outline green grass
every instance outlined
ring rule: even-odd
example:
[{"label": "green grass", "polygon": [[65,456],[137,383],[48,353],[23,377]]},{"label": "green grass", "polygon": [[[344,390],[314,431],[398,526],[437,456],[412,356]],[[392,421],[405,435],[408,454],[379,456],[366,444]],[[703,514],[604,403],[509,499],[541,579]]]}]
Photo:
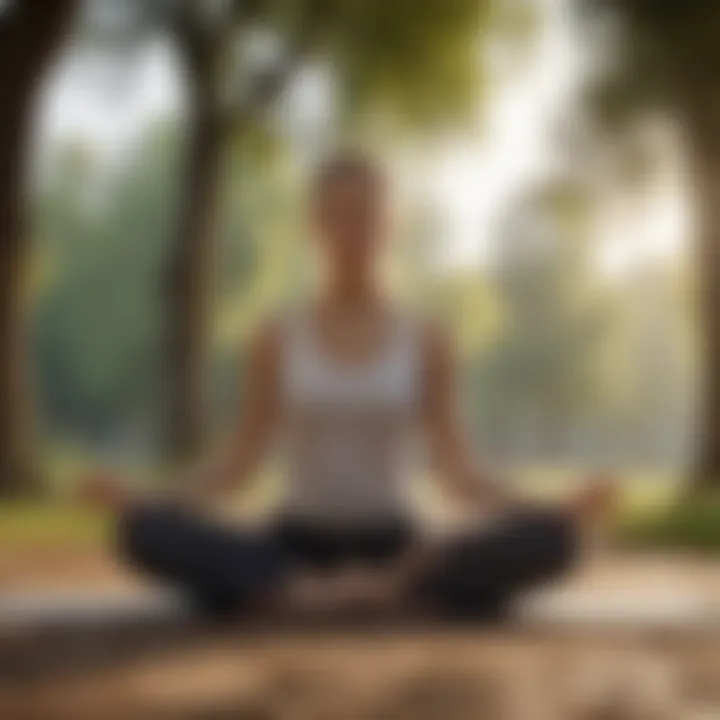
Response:
[{"label": "green grass", "polygon": [[617,528],[617,537],[622,546],[632,548],[678,550],[720,554],[720,495],[681,499],[663,508],[652,511],[634,512],[621,515]]},{"label": "green grass", "polygon": [[[618,511],[614,527],[614,536],[620,548],[649,550],[685,551],[720,555],[720,493],[713,496],[705,495],[694,498],[686,497],[677,479],[669,475],[650,471],[635,470],[621,474],[618,479],[620,494]],[[569,491],[579,471],[541,468],[529,468],[523,475],[525,488],[539,497],[562,497]]]},{"label": "green grass", "polygon": [[85,508],[55,503],[37,504],[13,502],[0,504],[0,547],[7,550],[41,546],[47,547],[60,545],[85,546],[103,543],[106,537],[107,521],[103,516]]}]

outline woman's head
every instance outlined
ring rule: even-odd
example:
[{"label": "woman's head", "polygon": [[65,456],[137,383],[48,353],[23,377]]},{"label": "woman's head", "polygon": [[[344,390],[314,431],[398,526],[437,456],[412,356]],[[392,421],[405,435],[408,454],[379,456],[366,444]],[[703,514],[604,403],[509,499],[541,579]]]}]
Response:
[{"label": "woman's head", "polygon": [[377,271],[386,233],[388,196],[387,179],[382,168],[367,156],[357,152],[344,152],[335,154],[321,164],[315,174],[312,186],[312,217],[316,236],[322,258],[335,280],[349,284],[373,280]]}]

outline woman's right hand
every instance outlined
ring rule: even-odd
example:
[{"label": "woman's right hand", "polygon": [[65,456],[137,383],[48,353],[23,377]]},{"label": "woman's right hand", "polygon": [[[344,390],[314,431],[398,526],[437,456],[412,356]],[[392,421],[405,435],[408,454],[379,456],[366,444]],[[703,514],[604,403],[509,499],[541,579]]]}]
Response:
[{"label": "woman's right hand", "polygon": [[102,469],[97,469],[89,472],[80,483],[79,497],[85,503],[99,509],[121,512],[143,499],[140,493],[133,489],[127,480],[112,472]]}]

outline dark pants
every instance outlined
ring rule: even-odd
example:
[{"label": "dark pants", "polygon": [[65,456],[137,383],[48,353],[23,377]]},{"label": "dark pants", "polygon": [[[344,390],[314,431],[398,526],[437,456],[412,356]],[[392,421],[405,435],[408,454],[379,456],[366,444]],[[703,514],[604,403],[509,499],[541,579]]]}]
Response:
[{"label": "dark pants", "polygon": [[[121,521],[120,540],[123,557],[137,568],[174,585],[189,594],[203,611],[218,617],[235,612],[277,589],[295,569],[329,570],[352,564],[376,566],[392,563],[411,547],[416,537],[411,524],[399,520],[358,529],[326,529],[286,519],[265,532],[229,530],[170,507],[142,507],[127,514]],[[575,530],[568,518],[551,512],[531,512],[510,516],[492,526],[447,542],[426,569],[420,573],[410,589],[411,597],[445,615],[457,617],[494,617],[501,613],[518,593],[566,571],[572,563],[577,545]]]}]

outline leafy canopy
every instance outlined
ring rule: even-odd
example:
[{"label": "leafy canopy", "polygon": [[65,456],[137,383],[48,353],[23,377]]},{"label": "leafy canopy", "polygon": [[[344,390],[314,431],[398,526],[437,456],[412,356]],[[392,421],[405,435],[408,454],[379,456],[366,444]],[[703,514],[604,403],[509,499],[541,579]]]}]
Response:
[{"label": "leafy canopy", "polygon": [[517,0],[300,0],[130,0],[121,7],[110,0],[92,0],[88,6],[90,34],[100,48],[129,48],[161,33],[173,40],[182,64],[190,69],[202,66],[215,94],[236,117],[275,98],[305,66],[323,67],[333,86],[340,116],[356,119],[382,113],[427,129],[462,117],[474,108],[481,80],[483,33],[503,25],[517,31],[522,16]]}]

